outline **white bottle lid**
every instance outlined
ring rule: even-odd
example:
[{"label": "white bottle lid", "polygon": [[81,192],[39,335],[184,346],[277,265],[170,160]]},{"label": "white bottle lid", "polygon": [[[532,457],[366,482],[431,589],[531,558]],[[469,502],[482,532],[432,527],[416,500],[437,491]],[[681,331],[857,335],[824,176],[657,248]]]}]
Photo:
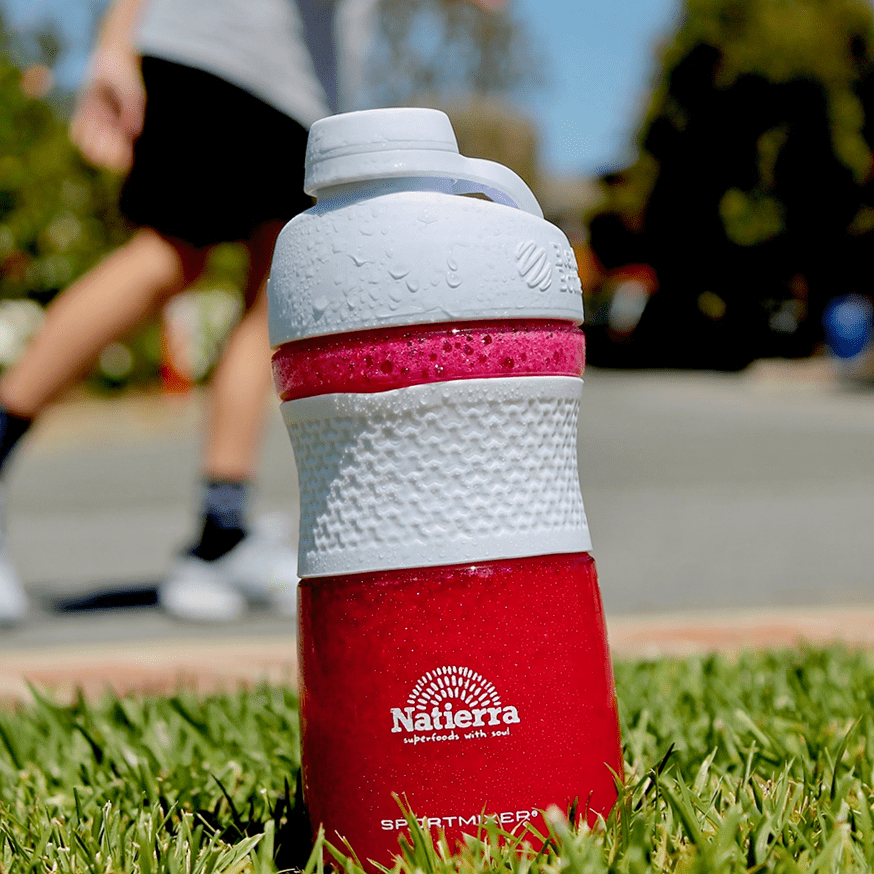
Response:
[{"label": "white bottle lid", "polygon": [[464,157],[459,154],[456,138],[448,116],[439,110],[423,108],[388,108],[346,113],[327,117],[315,122],[310,129],[306,158],[305,191],[316,197],[326,189],[358,182],[385,179],[436,177],[450,181],[452,185],[451,193],[462,194],[476,192],[488,195],[492,200],[521,209],[542,219],[543,213],[535,197],[523,180],[507,167],[492,161]]}]

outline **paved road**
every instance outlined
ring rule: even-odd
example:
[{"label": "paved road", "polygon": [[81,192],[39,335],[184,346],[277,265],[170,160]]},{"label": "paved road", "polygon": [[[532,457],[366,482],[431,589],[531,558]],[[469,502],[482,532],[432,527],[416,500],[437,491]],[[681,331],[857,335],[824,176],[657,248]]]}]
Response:
[{"label": "paved road", "polygon": [[650,376],[595,375],[587,384],[588,414],[582,422],[584,489],[607,608],[617,612],[703,608],[781,607],[807,605],[849,606],[874,603],[874,535],[874,393],[833,390],[819,383],[776,379],[777,374]]},{"label": "paved road", "polygon": [[[874,606],[874,392],[851,390],[824,379],[819,367],[764,365],[742,375],[588,373],[580,428],[582,481],[606,610],[613,615],[721,609]],[[80,642],[287,634],[288,622],[257,614],[232,629],[199,628],[172,622],[147,603],[173,552],[192,534],[200,399],[195,397],[71,402],[55,410],[15,461],[8,484],[10,546],[38,607],[31,623],[0,636],[0,649]],[[287,513],[296,525],[297,480],[287,438],[275,409],[271,415],[255,511]],[[92,600],[98,606],[110,590],[140,607],[106,610],[60,610]]]}]

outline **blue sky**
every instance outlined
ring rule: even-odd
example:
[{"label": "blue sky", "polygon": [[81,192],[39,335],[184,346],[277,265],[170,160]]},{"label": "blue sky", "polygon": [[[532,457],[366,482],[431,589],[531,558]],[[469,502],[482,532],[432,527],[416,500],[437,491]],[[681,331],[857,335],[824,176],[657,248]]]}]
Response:
[{"label": "blue sky", "polygon": [[518,0],[520,13],[537,31],[549,54],[547,61],[547,85],[528,108],[542,127],[544,164],[551,169],[569,173],[580,172],[588,174],[621,162],[630,155],[628,151],[654,76],[657,44],[674,30],[681,8],[680,0]]},{"label": "blue sky", "polygon": [[[679,13],[680,0],[517,0],[519,13],[536,34],[537,44],[545,51],[546,83],[523,107],[541,127],[543,164],[548,170],[565,174],[591,174],[618,164],[628,157],[631,140],[654,74],[654,61],[659,41],[672,31]],[[60,22],[72,47],[60,71],[65,84],[75,85],[82,72],[87,54],[91,9],[102,4],[102,0],[0,0],[13,22],[34,22],[51,17]]]}]

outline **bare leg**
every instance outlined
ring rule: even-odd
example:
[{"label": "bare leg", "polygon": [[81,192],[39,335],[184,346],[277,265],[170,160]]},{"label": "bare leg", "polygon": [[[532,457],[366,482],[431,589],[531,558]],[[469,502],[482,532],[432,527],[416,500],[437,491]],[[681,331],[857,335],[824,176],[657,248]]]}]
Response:
[{"label": "bare leg", "polygon": [[251,481],[255,476],[264,424],[267,395],[271,384],[270,355],[268,335],[266,282],[275,241],[282,224],[277,222],[262,225],[249,242],[250,268],[245,296],[247,306],[243,317],[230,336],[213,376],[202,463],[205,479]]},{"label": "bare leg", "polygon": [[160,604],[173,616],[189,620],[215,622],[236,619],[243,615],[249,602],[267,604],[274,613],[291,616],[296,614],[297,557],[279,530],[257,531],[246,537],[245,511],[248,485],[255,477],[266,411],[266,396],[271,379],[267,318],[266,277],[280,223],[262,226],[249,242],[250,264],[245,313],[227,342],[213,377],[203,451],[204,507],[204,527],[198,543],[172,570],[160,589]]},{"label": "bare leg", "polygon": [[32,418],[39,414],[58,394],[84,374],[107,345],[126,334],[155,312],[164,301],[194,280],[203,270],[206,252],[166,238],[151,230],[141,230],[126,244],[105,259],[66,290],[48,308],[44,324],[21,361],[0,379],[0,403],[19,416]]}]

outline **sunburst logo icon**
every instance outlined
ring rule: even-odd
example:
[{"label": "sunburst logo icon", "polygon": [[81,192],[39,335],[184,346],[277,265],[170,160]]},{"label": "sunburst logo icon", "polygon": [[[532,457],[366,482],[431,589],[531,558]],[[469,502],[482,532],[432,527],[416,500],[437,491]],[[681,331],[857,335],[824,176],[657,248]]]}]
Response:
[{"label": "sunburst logo icon", "polygon": [[417,681],[407,700],[408,705],[414,706],[418,711],[429,710],[436,705],[441,705],[449,699],[457,699],[458,703],[469,708],[484,707],[501,707],[501,700],[494,686],[477,672],[467,667],[445,666],[426,674]]},{"label": "sunburst logo icon", "polygon": [[500,734],[510,733],[502,727],[520,722],[517,707],[505,705],[495,686],[480,673],[468,667],[460,666],[442,666],[421,676],[413,686],[403,708],[391,708],[392,732],[417,732],[452,731],[454,736],[442,736],[438,739],[460,739],[454,733],[455,729],[474,729],[464,737],[486,737],[487,733],[483,730],[487,726],[501,726]]}]

